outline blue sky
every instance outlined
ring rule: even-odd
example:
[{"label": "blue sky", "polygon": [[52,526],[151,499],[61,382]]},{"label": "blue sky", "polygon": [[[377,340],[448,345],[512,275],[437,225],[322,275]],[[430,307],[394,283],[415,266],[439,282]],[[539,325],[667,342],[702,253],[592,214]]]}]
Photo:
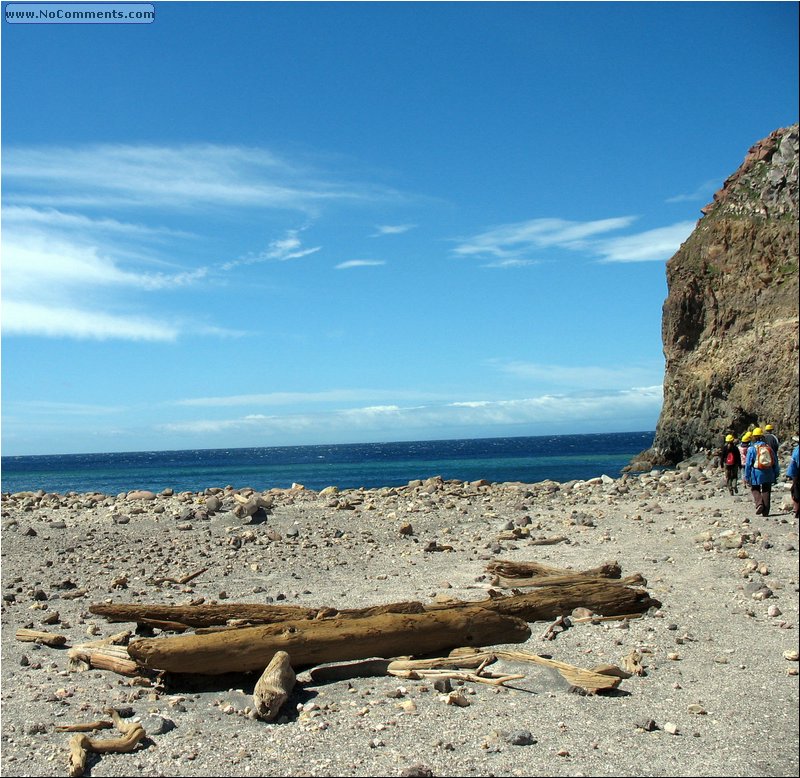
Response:
[{"label": "blue sky", "polygon": [[666,295],[665,262],[691,232],[703,206],[741,162],[750,144],[798,119],[797,7],[796,3],[201,3],[157,2],[153,24],[2,24],[2,453],[7,455],[354,442],[655,429],[664,374],[660,313]]}]

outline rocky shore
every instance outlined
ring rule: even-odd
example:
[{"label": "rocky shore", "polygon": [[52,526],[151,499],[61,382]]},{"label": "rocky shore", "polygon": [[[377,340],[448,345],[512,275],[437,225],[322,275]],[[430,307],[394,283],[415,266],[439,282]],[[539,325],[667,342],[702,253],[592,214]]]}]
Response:
[{"label": "rocky shore", "polygon": [[[143,726],[147,736],[132,753],[92,755],[87,773],[93,776],[411,776],[563,775],[792,776],[798,775],[798,529],[783,482],[776,487],[771,517],[755,516],[748,491],[729,496],[721,470],[706,461],[667,471],[567,483],[467,483],[433,478],[400,488],[311,491],[299,485],[287,490],[209,489],[202,493],[55,494],[30,492],[2,496],[2,775],[67,776],[69,735],[55,727],[107,718],[110,706]],[[537,562],[578,572],[615,560],[625,576],[641,573],[661,606],[637,618],[606,621],[568,617],[558,625],[534,622],[528,642],[507,646],[589,669],[637,655],[643,672],[625,679],[609,694],[583,695],[546,667],[501,663],[506,671],[526,676],[502,686],[452,681],[462,703],[453,705],[442,684],[383,676],[320,683],[303,670],[277,721],[261,722],[251,715],[255,675],[170,677],[169,683],[149,686],[110,671],[73,669],[67,648],[137,627],[133,623],[113,624],[89,612],[98,603],[266,603],[353,608],[402,601],[482,600],[498,582],[485,567],[494,559]],[[18,629],[43,630],[67,639],[61,648],[17,640]]]}]

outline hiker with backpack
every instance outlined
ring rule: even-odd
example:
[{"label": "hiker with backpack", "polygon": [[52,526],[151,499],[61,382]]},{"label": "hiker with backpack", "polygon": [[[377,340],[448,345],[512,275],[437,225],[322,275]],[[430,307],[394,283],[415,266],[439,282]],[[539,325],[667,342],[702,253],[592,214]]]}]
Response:
[{"label": "hiker with backpack", "polygon": [[764,439],[762,429],[757,427],[752,432],[753,444],[748,450],[745,468],[745,480],[750,484],[757,515],[769,516],[772,484],[776,482],[779,476],[779,469],[777,457],[771,447]]},{"label": "hiker with backpack", "polygon": [[765,442],[770,446],[777,457],[779,446],[779,441],[774,432],[773,424],[767,424],[763,429]]},{"label": "hiker with backpack", "polygon": [[[751,435],[750,431],[746,431],[741,437],[741,441],[739,445],[740,459],[743,468],[747,458],[747,453],[751,444]],[[743,475],[743,483],[746,488],[750,488],[750,484]]]},{"label": "hiker with backpack", "polygon": [[800,518],[800,447],[798,444],[800,440],[799,436],[794,436],[791,441],[795,444],[792,452],[790,462],[786,471],[786,476],[792,479],[790,496],[793,504],[794,518]]},{"label": "hiker with backpack", "polygon": [[728,434],[725,439],[725,443],[721,451],[720,460],[721,466],[725,469],[726,477],[726,485],[730,494],[738,493],[738,480],[739,470],[742,462],[739,448],[732,434]]}]

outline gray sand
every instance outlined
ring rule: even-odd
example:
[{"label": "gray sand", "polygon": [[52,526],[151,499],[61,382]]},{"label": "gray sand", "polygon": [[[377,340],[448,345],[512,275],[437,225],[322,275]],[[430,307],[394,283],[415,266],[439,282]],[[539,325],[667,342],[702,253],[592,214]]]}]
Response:
[{"label": "gray sand", "polygon": [[[565,484],[463,484],[432,480],[397,489],[341,491],[272,490],[273,508],[250,525],[226,511],[233,490],[223,491],[221,511],[206,516],[207,495],[186,493],[142,499],[125,496],[28,494],[3,497],[2,527],[2,775],[67,776],[68,735],[53,727],[105,718],[109,705],[141,720],[149,737],[132,753],[89,757],[89,776],[207,776],[482,776],[545,775],[798,776],[798,530],[783,482],[775,489],[772,517],[755,516],[749,494],[729,495],[724,489],[720,470],[702,465],[667,473]],[[502,663],[502,669],[527,676],[503,689],[469,682],[459,687],[470,706],[449,705],[431,682],[385,677],[314,683],[305,671],[275,724],[248,718],[255,676],[188,677],[163,689],[130,685],[129,679],[105,670],[69,671],[66,650],[16,641],[15,630],[27,626],[67,636],[67,647],[136,627],[110,623],[89,613],[90,604],[103,602],[188,603],[194,600],[355,607],[406,600],[483,599],[491,582],[484,565],[495,557],[580,570],[617,560],[624,576],[642,572],[662,607],[637,620],[574,624],[550,640],[542,639],[548,623],[533,623],[531,639],[513,647],[584,667],[621,662],[638,649],[646,674],[622,680],[617,693],[589,696],[576,693],[555,673],[539,666]],[[166,576],[178,578],[208,565],[209,569],[185,585],[157,581]],[[563,535],[568,541],[538,546],[532,540]],[[453,550],[429,552],[430,540]],[[400,534],[408,522],[414,535]]]}]

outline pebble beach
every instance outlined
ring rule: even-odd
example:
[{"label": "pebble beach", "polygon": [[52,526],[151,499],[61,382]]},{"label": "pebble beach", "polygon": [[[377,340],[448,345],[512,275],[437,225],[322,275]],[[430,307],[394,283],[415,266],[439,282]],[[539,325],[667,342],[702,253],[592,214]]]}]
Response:
[{"label": "pebble beach", "polygon": [[[340,490],[216,488],[200,492],[134,491],[116,495],[30,492],[2,495],[2,775],[68,776],[69,735],[56,727],[106,719],[109,707],[143,726],[147,736],[132,752],[90,755],[86,775],[97,776],[642,776],[798,776],[798,529],[784,479],[775,487],[770,517],[756,516],[748,489],[729,496],[717,463],[699,460],[665,471],[569,482],[499,483],[428,479],[393,488]],[[498,583],[486,566],[494,560],[533,562],[578,572],[616,561],[625,576],[641,573],[648,593],[662,604],[635,619],[579,619],[568,613],[558,626],[534,621],[527,642],[504,646],[589,669],[638,655],[642,672],[623,679],[613,692],[585,695],[548,668],[502,660],[497,667],[523,677],[501,686],[453,680],[458,699],[430,680],[377,676],[318,682],[300,667],[293,692],[273,723],[252,717],[252,694],[257,675],[177,676],[154,686],[102,669],[77,669],[67,655],[71,647],[128,630],[136,640],[136,623],[110,623],[88,610],[95,603],[272,603],[344,609],[417,599],[423,603],[484,599]],[[64,645],[53,647],[16,638],[26,628],[64,636]]]}]

